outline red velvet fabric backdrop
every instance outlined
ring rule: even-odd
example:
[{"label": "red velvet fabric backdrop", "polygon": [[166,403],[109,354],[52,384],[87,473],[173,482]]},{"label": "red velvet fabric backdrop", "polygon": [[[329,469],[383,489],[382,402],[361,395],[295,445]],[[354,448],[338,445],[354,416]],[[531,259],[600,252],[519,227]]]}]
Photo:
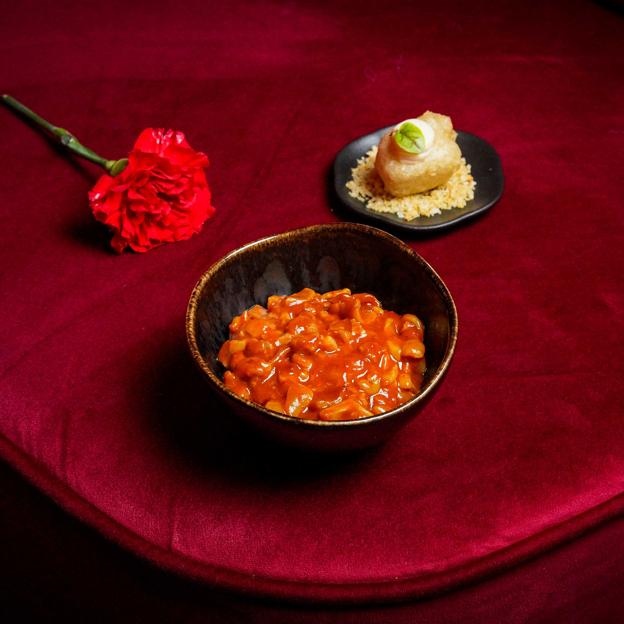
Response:
[{"label": "red velvet fabric backdrop", "polygon": [[[597,4],[579,1],[544,4],[477,2],[467,11],[464,4],[263,2],[215,4],[16,4],[3,12],[1,65],[2,87],[109,158],[123,156],[144,126],[183,129],[193,147],[208,152],[216,215],[196,238],[140,255],[115,256],[107,248],[107,234],[89,215],[85,196],[98,174],[92,166],[70,160],[6,111],[2,111],[2,183],[0,441],[3,456],[62,505],[126,547],[165,566],[209,583],[276,598],[356,603],[420,597],[499,570],[623,511],[624,431],[622,424],[623,223],[621,194],[624,106],[621,16]],[[458,128],[483,136],[499,150],[506,176],[505,195],[489,214],[466,226],[411,243],[439,272],[455,297],[460,319],[459,351],[443,387],[425,413],[384,448],[353,461],[324,463],[266,455],[253,439],[224,421],[221,407],[208,397],[186,354],[183,327],[186,299],[201,272],[230,249],[272,232],[340,218],[328,208],[327,175],[334,155],[350,139],[427,109],[449,113]]]},{"label": "red velvet fabric backdrop", "polygon": [[449,624],[520,623],[543,624],[577,623],[621,624],[624,607],[624,519],[619,519],[601,526],[584,537],[545,553],[507,572],[455,591],[428,599],[382,605],[345,607],[256,600],[249,597],[210,590],[203,585],[182,579],[151,566],[109,543],[83,524],[67,516],[46,498],[0,464],[0,477],[3,489],[0,499],[0,529],[5,565],[0,570],[3,598],[0,602],[0,620],[8,622],[32,621],[189,623],[264,624],[268,622],[312,624]]}]

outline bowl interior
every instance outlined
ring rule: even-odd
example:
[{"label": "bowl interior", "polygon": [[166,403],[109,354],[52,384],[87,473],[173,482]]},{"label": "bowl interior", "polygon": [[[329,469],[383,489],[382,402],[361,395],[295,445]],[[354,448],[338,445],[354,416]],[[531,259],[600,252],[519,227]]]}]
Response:
[{"label": "bowl interior", "polygon": [[255,304],[266,305],[268,296],[274,294],[285,295],[309,287],[321,292],[347,287],[354,292],[368,292],[379,298],[384,308],[400,313],[414,313],[424,322],[427,367],[422,392],[429,385],[451,350],[457,322],[454,305],[446,287],[427,263],[394,237],[374,228],[357,224],[337,224],[306,228],[285,233],[244,246],[217,263],[202,277],[195,291],[196,305],[191,304],[190,321],[193,326],[196,343],[204,364],[218,379],[222,379],[223,369],[217,359],[219,348],[228,337],[228,326],[233,317]]}]

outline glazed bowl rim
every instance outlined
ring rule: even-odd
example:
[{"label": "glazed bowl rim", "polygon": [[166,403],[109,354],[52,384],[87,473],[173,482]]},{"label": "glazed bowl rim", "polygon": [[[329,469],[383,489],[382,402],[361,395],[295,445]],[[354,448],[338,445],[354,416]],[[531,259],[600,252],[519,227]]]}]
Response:
[{"label": "glazed bowl rim", "polygon": [[[187,307],[185,323],[187,343],[194,361],[216,391],[223,393],[231,399],[251,409],[267,418],[298,426],[319,429],[339,429],[355,427],[363,427],[396,417],[425,401],[438,385],[448,369],[455,350],[458,332],[458,318],[455,303],[446,285],[429,263],[402,241],[393,235],[374,227],[357,223],[329,223],[309,226],[290,230],[258,239],[245,244],[231,251],[215,262],[202,274],[192,291]],[[357,419],[329,421],[303,419],[272,411],[259,404],[241,397],[229,389],[209,367],[199,348],[196,336],[196,317],[200,298],[205,286],[218,271],[232,263],[250,249],[271,241],[286,239],[294,235],[301,236],[307,233],[321,233],[330,231],[342,231],[368,234],[383,239],[409,255],[422,266],[437,287],[442,296],[449,315],[449,337],[443,358],[434,374],[428,382],[424,390],[410,400],[387,412]]]}]

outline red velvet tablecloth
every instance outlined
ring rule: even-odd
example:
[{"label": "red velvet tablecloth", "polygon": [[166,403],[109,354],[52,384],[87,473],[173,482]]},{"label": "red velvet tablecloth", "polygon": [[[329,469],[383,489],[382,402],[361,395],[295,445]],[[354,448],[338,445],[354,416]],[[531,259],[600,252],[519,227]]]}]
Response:
[{"label": "red velvet tablecloth", "polygon": [[[623,252],[624,24],[617,10],[587,1],[536,4],[485,2],[466,4],[265,2],[133,4],[16,3],[3,11],[0,64],[3,88],[107,157],[122,157],[145,126],[182,129],[193,147],[208,153],[216,215],[195,238],[143,254],[111,253],[107,233],[90,215],[85,196],[99,174],[94,167],[68,158],[7,111],[2,109],[1,170],[0,455],[73,515],[123,546],[163,567],[211,586],[280,601],[359,605],[421,599],[496,573],[573,538],[624,510]],[[351,139],[428,109],[450,114],[457,128],[482,136],[499,150],[506,178],[505,195],[488,214],[466,225],[431,237],[406,239],[442,276],[456,300],[460,323],[458,348],[451,370],[437,395],[420,417],[380,450],[347,460],[322,460],[268,453],[260,442],[231,422],[204,388],[185,349],[184,316],[188,295],[202,271],[231,249],[267,234],[343,217],[329,209],[329,171],[335,153]]]}]

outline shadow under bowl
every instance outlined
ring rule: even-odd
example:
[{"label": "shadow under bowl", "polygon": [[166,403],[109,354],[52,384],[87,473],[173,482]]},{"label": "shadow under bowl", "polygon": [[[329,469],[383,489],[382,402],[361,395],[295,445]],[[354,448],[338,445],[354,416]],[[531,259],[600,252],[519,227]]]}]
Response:
[{"label": "shadow under bowl", "polygon": [[[439,386],[452,358],[458,334],[457,311],[447,287],[429,264],[397,238],[373,227],[351,223],[313,226],[286,232],[247,244],[226,255],[203,274],[193,291],[187,308],[186,331],[191,354],[210,387],[230,410],[268,438],[288,447],[316,451],[352,451],[375,446],[383,442],[419,413]],[[276,413],[240,397],[225,387],[222,380],[224,370],[217,358],[219,348],[229,336],[228,326],[233,317],[255,304],[265,305],[270,294],[285,295],[302,290],[305,286],[320,292],[343,288],[374,294],[388,311],[416,314],[424,323],[427,367],[420,394],[392,411],[360,419],[344,421],[311,421]],[[221,417],[231,417],[226,411]]]}]

